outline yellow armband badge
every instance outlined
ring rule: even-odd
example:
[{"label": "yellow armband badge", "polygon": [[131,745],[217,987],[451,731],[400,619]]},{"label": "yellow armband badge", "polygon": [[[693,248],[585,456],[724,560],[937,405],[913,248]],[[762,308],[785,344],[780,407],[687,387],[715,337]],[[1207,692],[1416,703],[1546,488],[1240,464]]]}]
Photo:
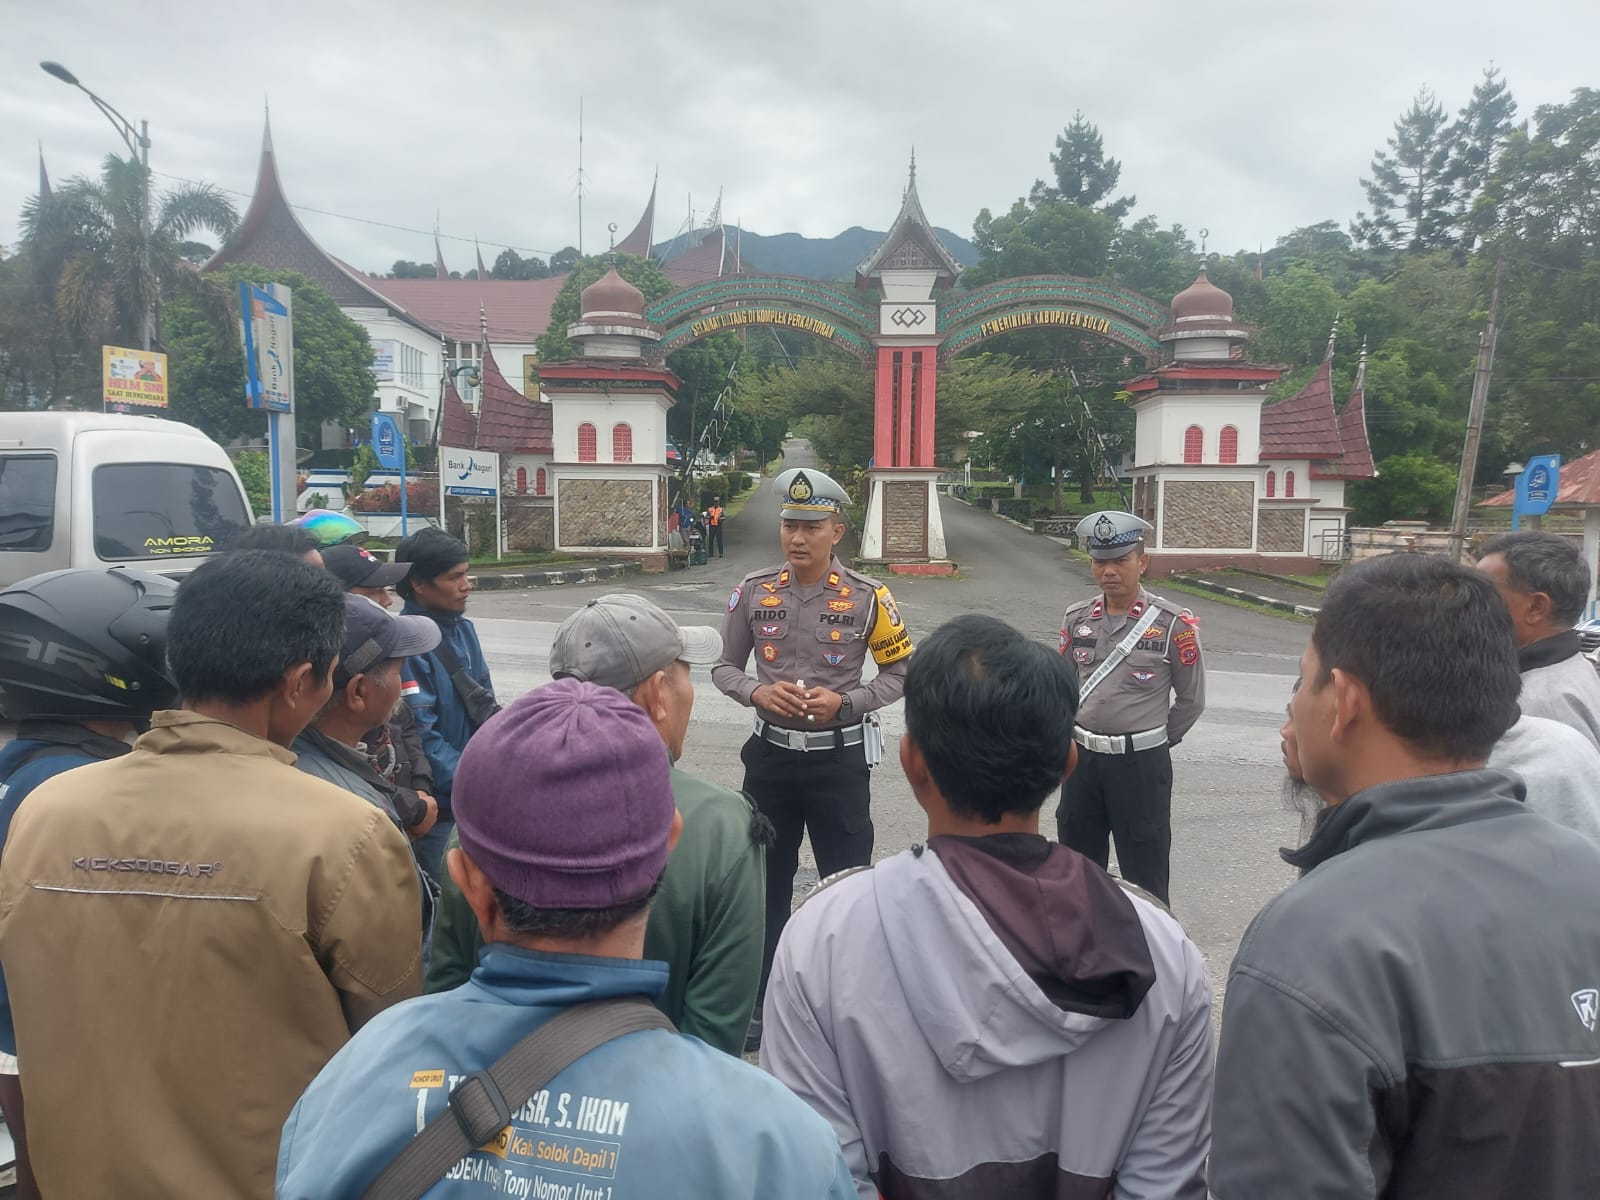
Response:
[{"label": "yellow armband badge", "polygon": [[905,627],[889,588],[880,586],[876,589],[874,621],[869,639],[869,649],[876,663],[881,667],[904,659],[912,653],[913,647],[908,631]]}]

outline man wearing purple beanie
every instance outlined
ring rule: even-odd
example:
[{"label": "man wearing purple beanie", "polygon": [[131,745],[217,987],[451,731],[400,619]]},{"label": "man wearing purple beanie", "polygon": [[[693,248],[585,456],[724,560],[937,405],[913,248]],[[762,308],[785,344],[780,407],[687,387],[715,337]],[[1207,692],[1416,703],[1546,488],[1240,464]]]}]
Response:
[{"label": "man wearing purple beanie", "polygon": [[[489,1067],[529,1032],[584,1000],[657,996],[668,982],[667,965],[642,959],[646,918],[682,822],[673,801],[668,750],[647,715],[620,691],[564,678],[527,694],[485,724],[463,753],[455,778],[454,802],[461,846],[448,854],[449,872],[473,908],[488,944],[469,982],[401,1005],[371,1021],[327,1066],[303,1096],[284,1127],[276,1182],[279,1200],[359,1195],[425,1125],[447,1109],[449,1092],[462,1078]],[[831,1127],[771,1077],[688,1036],[653,1028],[623,1035],[582,1056],[524,1105],[511,1096],[512,1120],[491,1149],[472,1152],[425,1194],[431,1198],[519,1195],[677,1198],[744,1197],[850,1200],[857,1194]]]}]

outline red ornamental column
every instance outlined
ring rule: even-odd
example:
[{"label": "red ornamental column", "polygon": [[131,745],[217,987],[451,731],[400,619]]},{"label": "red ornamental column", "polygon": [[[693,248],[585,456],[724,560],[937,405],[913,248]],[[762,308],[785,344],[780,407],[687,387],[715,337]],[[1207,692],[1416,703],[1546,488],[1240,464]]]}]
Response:
[{"label": "red ornamental column", "polygon": [[897,409],[897,418],[895,433],[895,455],[892,466],[905,466],[911,464],[911,430],[916,372],[913,365],[913,351],[901,349],[896,352],[899,359]]},{"label": "red ornamental column", "polygon": [[919,467],[933,467],[935,459],[935,424],[936,402],[937,348],[930,347],[918,352],[922,360],[921,365],[917,423],[918,436],[912,464]]},{"label": "red ornamental column", "polygon": [[886,346],[879,346],[878,350],[874,400],[874,461],[876,466],[882,467],[894,465],[894,433],[892,420],[894,395],[893,350]]}]

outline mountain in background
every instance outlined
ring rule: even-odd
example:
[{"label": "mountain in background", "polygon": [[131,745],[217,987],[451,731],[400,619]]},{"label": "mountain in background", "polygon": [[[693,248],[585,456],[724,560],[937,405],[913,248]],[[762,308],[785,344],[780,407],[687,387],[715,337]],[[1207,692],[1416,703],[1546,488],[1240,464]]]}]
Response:
[{"label": "mountain in background", "polygon": [[[872,231],[855,226],[831,238],[809,238],[793,232],[767,236],[744,231],[740,240],[740,254],[744,270],[836,281],[852,280],[857,266],[870,255],[885,236],[884,231]],[[958,261],[965,265],[975,265],[980,259],[979,251],[970,241],[946,229],[936,228],[937,235]],[[693,242],[693,234],[657,244],[654,249],[658,260],[674,258]],[[727,234],[730,250],[739,233],[730,224]]]}]

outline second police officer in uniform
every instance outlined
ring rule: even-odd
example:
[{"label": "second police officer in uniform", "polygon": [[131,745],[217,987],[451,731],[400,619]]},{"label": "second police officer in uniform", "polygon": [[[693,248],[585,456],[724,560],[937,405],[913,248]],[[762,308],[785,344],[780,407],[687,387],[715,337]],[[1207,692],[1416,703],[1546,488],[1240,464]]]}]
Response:
[{"label": "second police officer in uniform", "polygon": [[1193,727],[1204,707],[1204,670],[1196,618],[1189,611],[1145,590],[1140,582],[1148,562],[1142,538],[1151,525],[1127,512],[1103,511],[1087,516],[1076,526],[1101,594],[1068,607],[1061,623],[1059,652],[1074,659],[1083,691],[1074,737],[1080,748],[1078,765],[1065,783],[1058,815],[1058,839],[1104,867],[1113,836],[1121,875],[1168,904],[1172,774],[1170,751]]},{"label": "second police officer in uniform", "polygon": [[[781,498],[780,542],[786,563],[748,575],[732,592],[723,629],[724,652],[711,677],[724,694],[756,710],[754,733],[740,752],[745,768],[743,788],[775,826],[776,838],[767,855],[765,949],[762,974],[763,994],[777,941],[790,914],[802,835],[809,832],[820,878],[870,862],[873,842],[868,771],[881,758],[882,736],[874,711],[901,698],[912,642],[888,588],[842,565],[833,550],[845,531],[846,492],[831,477],[813,469],[791,469],[778,475],[773,488]],[[876,678],[864,685],[861,676],[869,653],[879,668]],[[749,1048],[759,1042],[760,1002]],[[754,653],[755,678],[745,671]]]}]

